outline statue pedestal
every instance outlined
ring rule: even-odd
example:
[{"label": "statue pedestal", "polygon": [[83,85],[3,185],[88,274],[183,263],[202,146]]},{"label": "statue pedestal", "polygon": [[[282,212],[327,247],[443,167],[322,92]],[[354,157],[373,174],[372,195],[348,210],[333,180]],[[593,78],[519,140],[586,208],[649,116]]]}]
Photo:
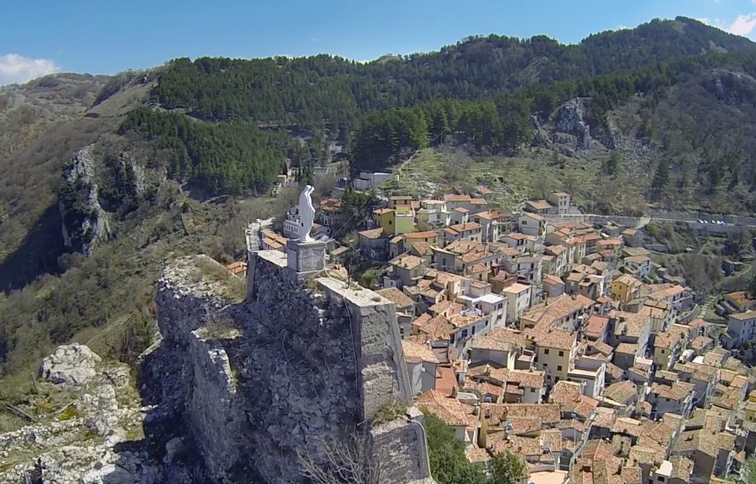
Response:
[{"label": "statue pedestal", "polygon": [[299,274],[304,273],[313,273],[321,271],[325,269],[326,255],[326,243],[322,241],[314,241],[304,242],[289,240],[286,246],[287,264],[289,269]]}]

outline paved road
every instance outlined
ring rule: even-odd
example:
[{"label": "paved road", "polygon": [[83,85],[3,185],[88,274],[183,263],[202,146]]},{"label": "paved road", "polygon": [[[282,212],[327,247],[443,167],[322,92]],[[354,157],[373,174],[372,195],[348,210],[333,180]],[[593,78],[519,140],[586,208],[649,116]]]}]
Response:
[{"label": "paved road", "polygon": [[[652,221],[658,222],[679,223],[685,223],[703,227],[707,227],[714,231],[718,231],[727,232],[732,231],[736,227],[756,227],[756,223],[750,224],[746,223],[742,224],[727,223],[723,224],[700,223],[698,218],[685,218],[663,217],[644,216],[640,217],[615,215],[591,214],[567,214],[563,215],[547,215],[546,218],[550,220],[579,219],[609,220],[633,221],[635,228],[641,228],[646,226]],[[739,217],[736,215],[722,215],[709,218],[709,220],[722,220],[731,217]]]}]

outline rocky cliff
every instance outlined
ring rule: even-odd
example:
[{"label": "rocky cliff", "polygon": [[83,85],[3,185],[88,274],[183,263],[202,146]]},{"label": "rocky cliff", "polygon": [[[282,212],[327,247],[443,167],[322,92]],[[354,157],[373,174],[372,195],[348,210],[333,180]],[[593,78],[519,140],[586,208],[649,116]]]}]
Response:
[{"label": "rocky cliff", "polygon": [[[64,388],[77,387],[84,403],[80,419],[24,429],[17,435],[0,434],[0,450],[18,460],[18,464],[1,476],[13,482],[127,484],[139,483],[281,483],[307,482],[304,463],[328,473],[333,470],[334,446],[356,445],[365,450],[358,465],[371,471],[369,482],[393,484],[430,479],[422,415],[412,407],[393,303],[372,292],[327,276],[297,274],[287,267],[286,255],[271,250],[251,253],[246,301],[242,281],[207,256],[181,258],[165,269],[156,299],[161,339],[140,357],[137,387],[142,400],[123,407],[114,397],[120,390],[109,380],[98,357],[82,346],[62,347],[42,363],[41,375]],[[121,427],[119,421],[142,429],[143,437]],[[63,473],[65,458],[75,458]],[[364,482],[357,476],[350,476],[349,482]],[[65,440],[52,436],[67,431]],[[68,447],[58,448],[62,440]]]}]

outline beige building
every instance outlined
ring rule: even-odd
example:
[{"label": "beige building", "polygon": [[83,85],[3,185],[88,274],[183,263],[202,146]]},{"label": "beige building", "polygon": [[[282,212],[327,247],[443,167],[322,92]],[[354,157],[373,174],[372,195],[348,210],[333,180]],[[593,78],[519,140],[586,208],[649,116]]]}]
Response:
[{"label": "beige building", "polygon": [[507,298],[507,321],[513,322],[519,320],[528,309],[530,307],[531,295],[531,286],[519,283],[515,283],[504,289],[503,293]]},{"label": "beige building", "polygon": [[576,345],[576,336],[574,332],[554,329],[537,331],[539,330],[534,328],[535,330],[527,330],[523,333],[535,344],[537,357],[536,365],[538,369],[543,370],[546,374],[546,379],[548,383],[554,383],[560,380],[566,380],[571,367]]}]

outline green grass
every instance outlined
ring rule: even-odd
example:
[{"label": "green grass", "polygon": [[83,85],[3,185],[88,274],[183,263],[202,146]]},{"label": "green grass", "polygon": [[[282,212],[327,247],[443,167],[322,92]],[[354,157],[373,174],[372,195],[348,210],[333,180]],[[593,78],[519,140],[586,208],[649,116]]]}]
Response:
[{"label": "green grass", "polygon": [[240,331],[229,323],[224,321],[214,321],[206,324],[198,330],[198,335],[202,338],[208,340],[232,339],[238,337],[241,335]]},{"label": "green grass", "polygon": [[[591,206],[603,206],[605,210],[620,212],[643,210],[645,201],[639,196],[633,179],[621,173],[616,178],[601,176],[600,169],[603,160],[609,156],[609,151],[599,149],[583,154],[583,158],[567,158],[547,149],[526,150],[516,157],[494,156],[468,156],[458,153],[428,148],[419,151],[409,162],[394,170],[397,177],[385,181],[381,186],[393,193],[425,197],[440,197],[452,191],[470,193],[479,184],[489,186],[494,192],[494,205],[510,210],[519,210],[525,201],[532,198],[545,198],[553,191],[565,190],[572,194],[574,202]],[[625,190],[617,190],[616,186],[624,186]]]},{"label": "green grass", "polygon": [[[240,277],[233,274],[226,268],[210,258],[196,256],[193,261],[198,270],[199,277],[205,282],[212,284],[214,291],[220,296],[236,303],[242,302],[246,296],[246,281]],[[193,282],[201,282],[197,280]]]},{"label": "green grass", "polygon": [[407,411],[407,406],[403,403],[397,400],[391,400],[378,409],[372,418],[371,423],[375,426],[384,424],[405,416]]}]

